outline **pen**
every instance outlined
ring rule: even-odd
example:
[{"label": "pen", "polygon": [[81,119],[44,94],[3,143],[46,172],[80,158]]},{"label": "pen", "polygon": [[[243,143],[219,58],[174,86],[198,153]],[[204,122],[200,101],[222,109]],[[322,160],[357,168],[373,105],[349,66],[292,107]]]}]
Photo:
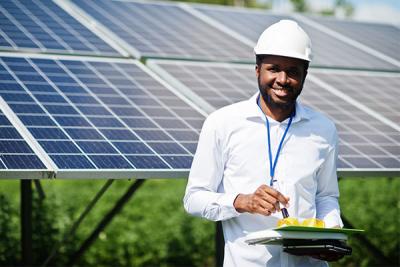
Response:
[{"label": "pen", "polygon": [[282,208],[281,210],[283,218],[288,218],[289,216],[289,214],[286,208]]},{"label": "pen", "polygon": [[[289,216],[289,214],[286,208],[281,208],[282,217],[284,218],[288,218]],[[281,191],[279,185],[280,184],[276,181],[278,180],[272,180],[272,185],[276,184],[277,187],[276,188],[280,193]],[[278,202],[279,207],[280,207],[280,203]]]}]

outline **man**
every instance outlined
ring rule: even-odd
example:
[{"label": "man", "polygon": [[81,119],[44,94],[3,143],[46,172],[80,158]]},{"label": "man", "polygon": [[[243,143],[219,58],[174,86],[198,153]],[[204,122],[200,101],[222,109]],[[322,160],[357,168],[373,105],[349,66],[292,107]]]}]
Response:
[{"label": "man", "polygon": [[247,233],[275,227],[281,218],[280,205],[286,206],[290,216],[300,219],[318,218],[324,221],[326,227],[342,227],[338,202],[339,195],[336,172],[337,146],[338,139],[334,124],[323,115],[301,105],[296,100],[302,90],[311,56],[311,43],[309,37],[294,21],[282,20],[268,28],[262,33],[254,50],[256,57],[256,65],[255,70],[258,82],[259,92],[247,101],[240,102],[220,109],[209,116],[204,123],[190,173],[183,204],[187,212],[214,221],[222,221],[225,241],[225,251],[224,266],[326,266],[325,255],[315,255],[314,257],[294,256],[283,252],[281,246],[263,245],[249,246],[244,241]]}]

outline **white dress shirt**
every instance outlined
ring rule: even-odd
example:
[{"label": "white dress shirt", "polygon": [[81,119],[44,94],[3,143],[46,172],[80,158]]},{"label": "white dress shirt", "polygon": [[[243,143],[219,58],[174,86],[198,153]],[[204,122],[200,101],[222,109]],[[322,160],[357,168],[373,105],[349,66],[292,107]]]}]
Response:
[{"label": "white dress shirt", "polygon": [[[225,243],[225,251],[224,266],[250,267],[255,266],[327,266],[326,262],[307,257],[294,256],[283,252],[281,246],[271,245],[249,245],[244,242],[247,233],[275,227],[282,215],[278,212],[268,216],[237,212],[232,204],[239,193],[247,194],[252,193],[261,185],[270,183],[266,117],[257,104],[258,93],[250,99],[220,109],[212,113],[205,121],[201,132],[196,153],[192,165],[184,198],[184,206],[187,213],[215,221],[222,221]],[[296,102],[296,112],[283,144],[275,172],[275,178],[282,193],[290,198],[288,211],[291,217],[302,219],[315,217],[324,220],[326,227],[338,225],[342,226],[338,201],[339,194],[336,171],[337,145],[338,138],[335,126],[328,118]],[[273,159],[275,158],[277,148],[289,120],[278,122],[268,118],[270,124],[271,144]]]}]

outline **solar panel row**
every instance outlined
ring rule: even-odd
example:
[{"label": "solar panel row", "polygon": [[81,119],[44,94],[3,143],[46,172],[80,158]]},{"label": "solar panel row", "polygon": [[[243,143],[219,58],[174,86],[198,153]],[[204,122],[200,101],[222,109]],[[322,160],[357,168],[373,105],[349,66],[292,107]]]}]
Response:
[{"label": "solar panel row", "polygon": [[0,49],[5,50],[20,50],[26,49],[34,51],[59,53],[86,54],[116,56],[120,55],[113,48],[68,14],[57,5],[49,0],[42,1],[36,0],[13,0],[11,1],[0,1]]},{"label": "solar panel row", "polygon": [[[228,8],[221,9],[199,6],[195,8],[208,16],[233,29],[240,34],[251,40],[255,43],[263,30],[272,24],[286,18],[297,20],[300,25],[309,35],[312,41],[314,56],[311,66],[337,67],[346,68],[388,69],[393,69],[400,70],[400,65],[394,65],[359,49],[359,47],[350,45],[328,34],[324,31],[300,20],[301,16],[283,15],[270,14],[265,12]],[[362,37],[356,37],[359,41],[374,48],[379,47],[381,52],[392,55],[394,51],[399,50],[398,46],[394,48],[399,42],[400,30],[390,25],[383,25],[377,30],[360,31],[367,33]],[[354,28],[348,27],[343,27],[339,24],[343,32],[351,37],[361,35],[354,33],[358,30],[362,30],[369,28],[368,25],[362,24],[357,28],[358,23],[348,22]],[[387,45],[381,46],[372,40],[376,39],[380,39],[380,43],[385,42]],[[330,26],[331,28],[337,30],[335,20]]]},{"label": "solar panel row", "polygon": [[400,61],[400,54],[398,53],[400,41],[400,29],[396,26],[384,24],[372,23],[349,21],[334,20],[325,18],[318,17],[313,17],[312,19],[319,23],[332,29],[344,35],[370,47],[387,55],[399,61]]},{"label": "solar panel row", "polygon": [[[338,167],[341,172],[352,170],[378,169],[394,170],[398,171],[400,164],[400,131],[394,126],[396,121],[399,117],[398,112],[393,114],[393,122],[389,124],[374,117],[323,87],[315,82],[316,77],[329,84],[335,84],[336,90],[345,92],[349,91],[349,98],[353,97],[383,116],[395,109],[395,104],[391,105],[394,101],[387,98],[393,97],[393,90],[400,86],[400,74],[372,73],[359,72],[353,73],[349,79],[350,74],[346,72],[330,71],[321,71],[312,69],[300,99],[304,104],[328,115],[336,124],[340,138],[340,147]],[[153,60],[147,64],[155,71],[173,84],[177,84],[176,80],[183,85],[180,89],[183,93],[191,91],[196,94],[188,97],[204,99],[215,109],[246,99],[258,91],[253,66],[241,64],[230,64]],[[380,106],[374,105],[374,98],[382,97]],[[342,80],[342,83],[332,83],[332,79]],[[390,105],[383,105],[386,98]],[[388,83],[382,83],[383,78]]]},{"label": "solar panel row", "polygon": [[0,94],[14,112],[51,158],[59,169],[174,169],[189,168],[196,143],[203,116],[167,89],[150,75],[139,62],[119,60],[104,61],[24,58],[1,57],[1,66],[0,73],[3,78],[0,83]]},{"label": "solar panel row", "polygon": [[[207,17],[219,22],[231,31],[255,43],[259,35],[266,27],[283,18],[295,19],[309,33],[313,42],[315,57],[312,66],[400,70],[398,47],[400,32],[398,28],[388,25],[373,25],[350,22],[341,22],[318,18],[307,19],[289,14],[278,15],[265,12],[230,8],[219,8],[195,5],[183,8],[178,4],[131,1],[114,1],[108,0],[90,1],[80,1],[64,2],[60,5],[69,10],[79,10],[78,15],[86,14],[87,20],[111,32],[130,47],[129,51],[139,51],[139,56],[150,57],[176,58],[227,61],[240,61],[253,62],[252,46],[239,40],[207,21]],[[50,0],[43,1],[33,0],[12,0],[0,2],[1,29],[0,34],[0,49],[24,50],[24,49],[49,52],[118,56],[118,52],[70,15]],[[337,37],[341,34],[368,47],[367,51],[352,43]],[[206,17],[202,19],[187,10],[194,10]],[[335,34],[327,34],[325,28],[334,30]],[[384,58],[378,56],[373,52],[381,53]],[[138,56],[135,52],[130,54]]]},{"label": "solar panel row", "polygon": [[[281,19],[288,18],[296,20],[309,34],[313,42],[315,58],[311,66],[377,69],[400,70],[400,62],[396,63],[377,56],[372,52],[363,50],[353,42],[347,42],[329,34],[325,30],[315,26],[318,22],[311,20],[305,19],[300,16],[270,14],[263,11],[252,11],[244,9],[221,8],[198,6],[182,8],[178,4],[154,3],[134,1],[80,1],[74,0],[75,5],[114,33],[121,39],[129,43],[144,57],[153,57],[231,61],[240,61],[253,62],[252,47],[249,43],[256,43],[258,37],[265,28]],[[369,30],[368,33],[373,34],[376,38],[385,37],[381,42],[385,42],[386,46],[380,46],[372,41],[364,42],[361,38],[359,41],[371,46],[372,50],[376,48],[383,53],[390,51],[389,55],[393,54],[394,45],[398,43],[397,37],[400,30],[390,26],[381,26],[379,30]],[[195,10],[221,24],[244,38],[233,37],[225,31],[208,22],[207,18],[203,19],[186,10]],[[351,31],[348,37],[352,38]],[[243,38],[248,40],[245,44]]]},{"label": "solar panel row", "polygon": [[[301,102],[325,113],[335,121],[341,135],[339,162],[340,171],[389,171],[399,174],[400,158],[400,132],[398,124],[399,115],[395,89],[399,86],[400,74],[398,29],[387,25],[374,25],[332,21],[320,18],[272,14],[260,11],[167,3],[101,0],[97,1],[68,1],[9,0],[0,2],[0,50],[4,51],[53,53],[103,56],[103,60],[93,57],[78,57],[0,53],[0,168],[10,170],[37,169],[50,171],[63,177],[92,178],[101,173],[121,178],[137,175],[164,177],[178,173],[186,175],[196,148],[198,136],[205,114],[200,109],[210,112],[219,107],[246,99],[257,91],[253,65],[175,61],[172,58],[229,62],[236,61],[253,62],[252,44],[267,26],[283,18],[294,18],[310,35],[314,45],[315,59],[312,66],[352,69],[382,69],[390,72],[322,70],[312,69]],[[135,56],[170,59],[166,61],[147,61],[149,66],[169,83],[162,81],[138,61],[105,57],[124,57],[109,44]],[[367,34],[353,35],[359,31]],[[33,138],[25,138],[27,132]]]},{"label": "solar panel row", "polygon": [[193,59],[226,60],[248,60],[252,54],[252,49],[229,36],[198,19],[174,4],[113,1],[102,0],[98,1],[72,1],[78,6],[122,39],[127,42],[140,52],[143,56],[152,57],[175,57]]}]

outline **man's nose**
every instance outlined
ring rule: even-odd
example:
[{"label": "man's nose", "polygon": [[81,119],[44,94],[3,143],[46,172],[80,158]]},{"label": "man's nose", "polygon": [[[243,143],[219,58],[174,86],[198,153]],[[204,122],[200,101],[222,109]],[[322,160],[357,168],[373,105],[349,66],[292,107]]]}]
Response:
[{"label": "man's nose", "polygon": [[278,84],[282,85],[286,85],[288,81],[288,77],[285,71],[280,71],[278,74],[277,78],[276,80]]}]

